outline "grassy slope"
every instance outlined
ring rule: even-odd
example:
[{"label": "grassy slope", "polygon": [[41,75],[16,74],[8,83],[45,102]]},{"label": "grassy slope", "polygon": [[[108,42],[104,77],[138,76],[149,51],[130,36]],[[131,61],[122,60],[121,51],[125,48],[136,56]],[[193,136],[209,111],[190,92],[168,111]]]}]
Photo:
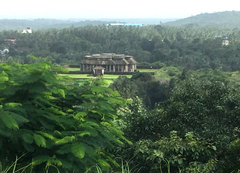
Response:
[{"label": "grassy slope", "polygon": [[[175,67],[169,66],[171,67],[164,67],[160,69],[139,69],[140,72],[155,72],[155,75],[154,75],[157,81],[158,80],[164,82],[168,81],[175,76],[181,73],[183,68],[181,67]],[[240,72],[238,71],[234,71],[236,72],[223,72],[225,73],[228,78],[229,76],[230,81],[233,81],[240,85]],[[80,78],[81,80],[94,78],[93,77],[93,76],[86,74],[60,74],[58,75],[64,76],[68,76],[74,78]],[[115,79],[119,77],[119,75],[103,75],[103,78],[108,85],[112,83],[114,80]],[[78,68],[68,68],[69,71],[77,71],[80,69]],[[126,76],[131,79],[131,75],[124,75]],[[197,71],[196,72],[197,74]]]},{"label": "grassy slope", "polygon": [[[140,72],[155,72],[155,76],[157,80],[165,82],[169,80],[173,77],[181,72],[181,68],[171,67],[164,67],[160,69],[139,69]],[[68,76],[74,78],[86,79],[95,78],[91,75],[87,74],[60,74],[58,75],[64,76]],[[103,79],[105,79],[108,84],[109,82],[109,84],[113,82],[113,80],[119,77],[119,75],[113,75],[105,74],[104,76],[103,74]],[[66,68],[70,71],[78,71],[81,69],[77,68]],[[132,75],[123,75],[126,76],[129,78],[131,78]]]}]

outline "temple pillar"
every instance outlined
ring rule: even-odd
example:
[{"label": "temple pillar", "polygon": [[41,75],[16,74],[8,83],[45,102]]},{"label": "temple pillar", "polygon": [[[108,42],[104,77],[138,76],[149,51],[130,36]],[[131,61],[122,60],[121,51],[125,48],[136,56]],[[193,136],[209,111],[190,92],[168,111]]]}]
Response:
[{"label": "temple pillar", "polygon": [[85,64],[82,64],[82,71],[85,71]]},{"label": "temple pillar", "polygon": [[124,65],[121,65],[121,72],[124,72]]},{"label": "temple pillar", "polygon": [[115,72],[115,65],[113,65],[113,72]]},{"label": "temple pillar", "polygon": [[125,72],[128,72],[128,65],[125,65]]}]

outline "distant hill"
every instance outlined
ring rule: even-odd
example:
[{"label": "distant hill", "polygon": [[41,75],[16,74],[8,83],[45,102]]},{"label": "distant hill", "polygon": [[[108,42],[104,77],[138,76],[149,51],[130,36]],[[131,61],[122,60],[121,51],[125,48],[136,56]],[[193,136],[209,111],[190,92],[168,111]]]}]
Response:
[{"label": "distant hill", "polygon": [[99,25],[107,23],[108,22],[98,21],[87,21],[89,20],[83,21],[64,20],[54,19],[32,19],[34,20],[26,19],[4,19],[0,20],[0,30],[20,30],[25,29],[28,27],[35,29],[39,29],[56,28],[60,28],[69,27],[74,25],[75,26],[95,25]]},{"label": "distant hill", "polygon": [[103,25],[114,22],[138,23],[141,23],[145,25],[151,25],[163,23],[168,21],[177,20],[175,19],[168,19],[148,18],[128,19],[116,19],[112,18],[114,19],[90,19],[92,20],[86,19],[70,19],[66,20],[54,19],[1,19],[0,22],[0,30],[21,30],[25,29],[29,27],[33,29],[39,29],[58,28],[72,27],[71,26],[77,27],[91,25]]},{"label": "distant hill", "polygon": [[107,21],[121,22],[132,23],[140,23],[144,25],[157,25],[161,23],[169,22],[170,21],[174,21],[178,19],[174,18],[132,18],[126,19],[122,18],[116,19],[112,18],[114,19],[102,19],[100,20]]},{"label": "distant hill", "polygon": [[223,25],[231,27],[240,27],[240,11],[225,11],[225,12],[207,13],[197,15],[186,18],[168,22],[164,23],[164,25],[171,26],[180,26],[187,25],[191,24],[200,26],[219,25]]}]

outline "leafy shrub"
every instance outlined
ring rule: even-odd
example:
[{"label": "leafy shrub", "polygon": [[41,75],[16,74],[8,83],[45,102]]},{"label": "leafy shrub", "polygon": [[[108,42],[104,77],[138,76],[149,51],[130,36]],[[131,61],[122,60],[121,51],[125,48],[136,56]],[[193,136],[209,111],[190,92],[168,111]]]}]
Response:
[{"label": "leafy shrub", "polygon": [[155,172],[159,170],[166,172],[166,171],[177,172],[192,172],[200,173],[204,172],[209,173],[215,170],[216,165],[217,161],[214,154],[216,150],[216,147],[209,143],[202,141],[194,136],[192,132],[187,133],[183,139],[178,136],[176,131],[172,131],[169,138],[165,137],[160,138],[156,141],[148,140],[139,140],[136,144],[135,151],[135,155],[139,160],[143,159],[146,163],[146,165],[150,165],[148,172]]},{"label": "leafy shrub", "polygon": [[42,164],[45,163],[46,169],[53,165],[57,166],[60,172],[66,171],[83,172],[93,166],[98,165],[103,169],[108,169],[111,163],[117,164],[111,159],[112,155],[106,152],[105,148],[112,148],[123,145],[124,141],[131,143],[123,136],[123,132],[112,121],[119,118],[116,113],[116,108],[125,104],[125,100],[121,98],[117,92],[114,92],[109,88],[103,86],[97,82],[88,82],[81,84],[75,84],[72,80],[60,78],[53,70],[60,70],[48,63],[43,62],[27,65],[0,63],[0,153],[0,161],[4,167],[15,161],[15,155],[20,156],[27,153],[25,157],[21,160],[20,166],[31,164],[37,173],[44,168]]}]

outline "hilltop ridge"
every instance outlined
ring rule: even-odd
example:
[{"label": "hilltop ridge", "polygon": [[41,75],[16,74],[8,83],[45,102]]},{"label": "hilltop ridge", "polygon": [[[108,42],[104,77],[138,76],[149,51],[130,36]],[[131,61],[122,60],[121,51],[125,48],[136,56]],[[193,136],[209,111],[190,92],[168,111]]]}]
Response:
[{"label": "hilltop ridge", "polygon": [[197,15],[181,19],[175,20],[177,21],[172,21],[164,23],[164,25],[171,26],[182,26],[191,24],[193,25],[200,26],[219,25],[223,25],[231,27],[240,27],[240,11],[224,11],[224,12],[206,13],[204,13]]},{"label": "hilltop ridge", "polygon": [[115,18],[109,19],[76,19],[46,19],[42,18],[44,19],[0,19],[0,30],[20,30],[24,29],[28,27],[35,29],[40,29],[59,28],[63,28],[72,27],[70,26],[78,27],[90,25],[94,26],[101,25],[105,25],[109,23],[119,22],[132,23],[140,23],[144,25],[155,25],[169,21],[177,20],[175,19],[153,18],[144,18],[130,19],[132,18],[126,19],[113,19]]}]

